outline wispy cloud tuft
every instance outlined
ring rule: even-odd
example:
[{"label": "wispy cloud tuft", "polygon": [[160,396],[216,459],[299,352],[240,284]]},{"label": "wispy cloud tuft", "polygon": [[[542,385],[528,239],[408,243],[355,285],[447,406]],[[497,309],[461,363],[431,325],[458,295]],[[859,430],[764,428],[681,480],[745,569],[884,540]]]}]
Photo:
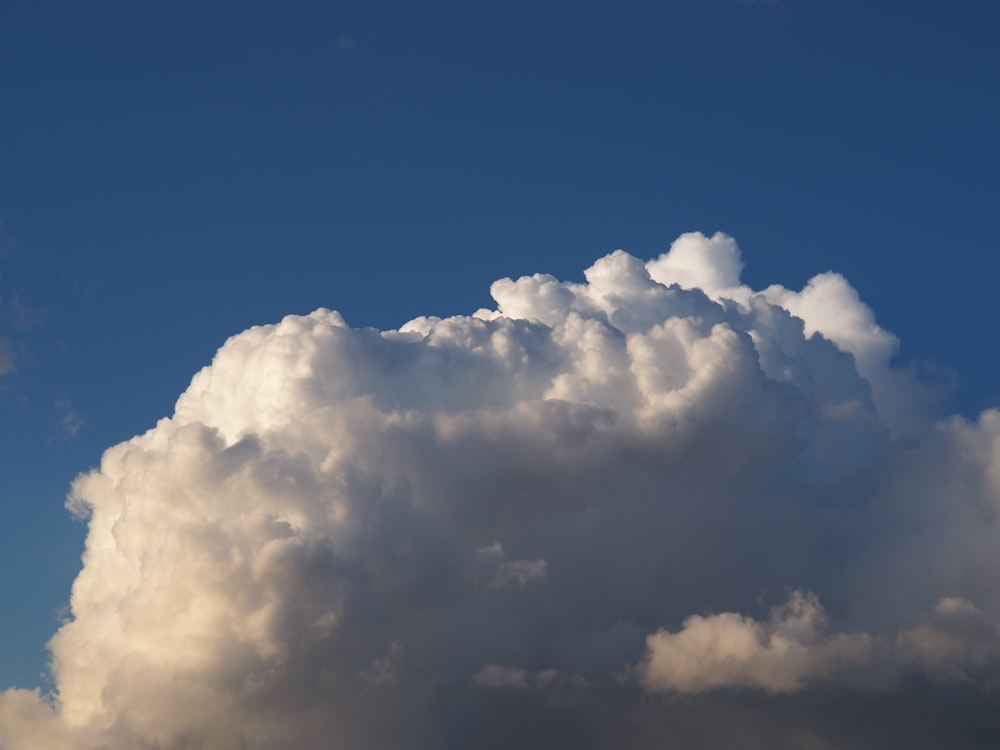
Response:
[{"label": "wispy cloud tuft", "polygon": [[65,399],[55,399],[52,403],[58,417],[58,422],[64,436],[68,438],[73,438],[77,436],[83,423],[82,419],[77,411],[69,400]]}]

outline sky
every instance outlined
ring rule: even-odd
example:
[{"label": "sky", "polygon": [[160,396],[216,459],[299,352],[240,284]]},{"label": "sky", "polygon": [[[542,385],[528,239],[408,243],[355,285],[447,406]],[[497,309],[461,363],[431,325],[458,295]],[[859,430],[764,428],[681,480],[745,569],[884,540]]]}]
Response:
[{"label": "sky", "polygon": [[0,584],[0,748],[92,748],[455,747],[488,733],[499,747],[817,747],[996,747],[1000,646],[1000,561],[992,549],[1000,506],[1000,358],[989,334],[997,314],[1000,103],[1000,11],[987,2],[747,0],[593,3],[7,3],[0,10]]}]

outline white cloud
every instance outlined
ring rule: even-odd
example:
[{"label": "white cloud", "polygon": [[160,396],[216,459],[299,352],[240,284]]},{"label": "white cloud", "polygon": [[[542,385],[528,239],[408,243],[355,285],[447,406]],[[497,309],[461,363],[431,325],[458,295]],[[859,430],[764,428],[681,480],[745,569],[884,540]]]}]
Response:
[{"label": "white cloud", "polygon": [[[865,689],[902,686],[906,668],[949,684],[957,673],[977,687],[995,675],[993,623],[1000,614],[1000,557],[995,544],[1000,483],[1000,415],[988,411],[975,422],[913,420],[908,441],[894,441],[884,406],[894,341],[840,276],[823,275],[801,292],[749,290],[738,278],[743,262],[731,237],[680,237],[668,255],[647,264],[619,250],[596,262],[578,284],[538,275],[493,284],[497,309],[448,318],[417,318],[393,332],[354,328],[328,309],[251,329],[231,338],[179,398],[174,415],[105,453],[100,468],[76,479],[69,505],[89,523],[82,569],[73,586],[70,618],[51,639],[53,694],[9,690],[0,697],[0,745],[4,750],[178,748],[261,750],[340,744],[358,748],[467,746],[476,738],[520,726],[535,739],[499,734],[518,746],[580,745],[618,747],[608,727],[634,727],[643,698],[614,678],[628,668],[651,691],[710,695],[725,686],[785,699],[825,682]],[[817,591],[830,611],[801,593],[763,622],[747,616],[762,592]],[[652,733],[635,747],[663,745]],[[570,730],[605,721],[595,733]]]},{"label": "white cloud", "polygon": [[659,630],[647,639],[648,654],[639,671],[641,680],[648,689],[696,693],[723,687],[751,687],[774,693],[796,692],[809,681],[830,678],[837,670],[871,662],[872,640],[865,633],[826,635],[826,616],[815,595],[794,592],[784,606],[774,608],[768,621],[762,622],[731,612],[702,617],[696,615],[686,619],[682,631],[675,633]]},{"label": "white cloud", "polygon": [[773,608],[767,622],[730,612],[686,618],[680,632],[657,631],[647,638],[647,654],[634,672],[646,689],[655,692],[699,693],[722,688],[752,688],[775,694],[798,692],[811,684],[840,682],[868,689],[889,689],[903,674],[917,670],[934,680],[969,680],[970,673],[1000,658],[1000,629],[968,601],[957,597],[946,597],[936,604],[932,618],[926,623],[890,636],[874,636],[865,632],[829,633],[826,614],[815,595],[793,592],[785,605]]},{"label": "white cloud", "polygon": [[688,289],[700,289],[713,298],[730,298],[742,296],[740,278],[744,266],[739,249],[734,239],[720,232],[709,238],[697,232],[685,233],[673,243],[669,252],[648,264],[649,272],[652,278],[665,285],[675,284]]}]

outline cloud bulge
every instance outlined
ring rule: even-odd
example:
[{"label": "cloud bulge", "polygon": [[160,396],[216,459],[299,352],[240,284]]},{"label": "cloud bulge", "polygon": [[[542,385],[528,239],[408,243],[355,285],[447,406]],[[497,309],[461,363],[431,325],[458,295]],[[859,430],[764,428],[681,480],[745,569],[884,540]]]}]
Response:
[{"label": "cloud bulge", "polygon": [[[1000,735],[978,707],[994,700],[1000,653],[1000,552],[995,544],[1000,483],[1000,414],[989,410],[974,421],[928,413],[927,387],[892,362],[897,342],[842,276],[823,272],[798,292],[775,285],[756,292],[741,282],[742,257],[732,237],[689,233],[649,263],[618,250],[599,260],[575,283],[542,274],[492,284],[496,308],[466,316],[416,318],[396,330],[355,329],[329,309],[250,329],[229,339],[178,400],[174,414],[144,434],[106,450],[99,468],[75,480],[68,505],[89,524],[83,566],[72,589],[71,614],[50,642],[53,691],[10,689],[0,696],[0,745],[4,750],[237,748],[644,747],[884,747],[886,727],[904,726],[893,706],[935,704],[924,716],[941,731],[980,727],[955,746],[986,747]],[[887,707],[883,719],[850,735],[842,719],[859,715],[860,700]],[[911,717],[912,748],[927,739]]]}]

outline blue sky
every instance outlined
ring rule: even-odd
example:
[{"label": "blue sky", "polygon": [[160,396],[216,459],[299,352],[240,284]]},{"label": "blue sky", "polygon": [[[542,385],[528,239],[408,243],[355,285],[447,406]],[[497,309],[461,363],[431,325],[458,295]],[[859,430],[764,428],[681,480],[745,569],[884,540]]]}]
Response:
[{"label": "blue sky", "polygon": [[0,588],[4,593],[0,665],[2,684],[34,685],[78,566],[85,528],[62,509],[71,478],[97,464],[103,449],[155,425],[228,335],[322,306],[339,310],[351,325],[395,328],[414,316],[468,313],[490,304],[489,285],[496,278],[540,272],[575,281],[596,258],[620,247],[641,258],[655,258],[683,231],[726,232],[740,242],[750,287],[779,283],[798,290],[812,274],[832,269],[844,274],[902,345],[899,358],[956,373],[952,410],[969,415],[1000,403],[993,329],[1000,251],[993,226],[1000,197],[999,11],[993,3],[784,0],[693,0],[611,3],[54,3],[8,0],[0,11],[0,254],[1,338],[9,339],[17,370],[0,377],[0,495],[6,512],[0,542]]}]

